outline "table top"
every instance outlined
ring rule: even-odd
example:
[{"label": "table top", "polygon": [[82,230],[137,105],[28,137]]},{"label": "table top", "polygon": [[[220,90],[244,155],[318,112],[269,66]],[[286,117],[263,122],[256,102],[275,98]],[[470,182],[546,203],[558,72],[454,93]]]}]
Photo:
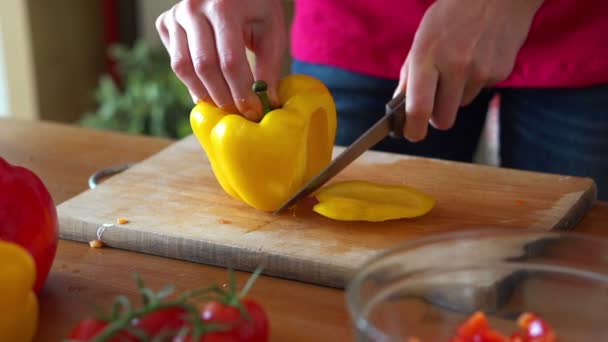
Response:
[{"label": "table top", "polygon": [[[135,300],[136,290],[133,273],[138,272],[150,288],[159,289],[170,281],[180,290],[204,287],[213,283],[224,284],[228,278],[226,269],[178,260],[109,248],[93,249],[87,244],[61,240],[51,272],[40,297],[41,316],[36,341],[58,341],[65,337],[79,319],[96,314],[96,307],[108,307],[116,295],[124,294]],[[45,122],[0,119],[0,155],[11,163],[27,167],[39,175],[50,191],[57,205],[87,188],[87,179],[93,172],[111,165],[140,161],[171,144],[173,140],[131,135],[114,132],[86,129],[70,125]],[[266,307],[270,320],[272,341],[348,340],[352,338],[350,324],[345,304],[344,291],[261,275],[250,293]],[[587,234],[608,236],[608,202],[597,202],[575,230]],[[250,273],[236,272],[239,285],[244,283]]]}]

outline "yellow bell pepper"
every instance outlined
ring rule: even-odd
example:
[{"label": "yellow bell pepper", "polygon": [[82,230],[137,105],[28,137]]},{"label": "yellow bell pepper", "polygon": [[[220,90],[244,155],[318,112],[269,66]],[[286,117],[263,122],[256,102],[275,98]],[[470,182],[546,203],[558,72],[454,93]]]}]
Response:
[{"label": "yellow bell pepper", "polygon": [[346,181],[332,184],[319,190],[315,196],[318,203],[313,206],[313,211],[331,219],[346,221],[369,221],[374,222],[405,218],[411,218],[421,216],[429,212],[435,205],[434,198],[416,189],[406,186],[386,185],[373,183],[365,181]]},{"label": "yellow bell pepper", "polygon": [[10,341],[14,342],[29,341],[33,339],[37,328],[38,314],[38,305],[37,298],[33,290],[36,277],[36,270],[34,260],[28,252],[21,246],[11,242],[0,240],[0,341]]},{"label": "yellow bell pepper", "polygon": [[[278,91],[281,108],[273,110],[265,109],[266,114],[259,123],[250,121],[235,113],[228,113],[206,102],[198,102],[190,114],[191,126],[196,137],[207,155],[216,178],[225,192],[257,209],[268,211],[274,211],[331,161],[336,129],[336,108],[330,93],[323,83],[313,77],[302,75],[290,75],[281,80]],[[436,201],[430,196],[408,186],[392,186],[360,181],[350,181],[331,185],[318,191],[315,196],[318,201],[313,210],[326,217],[339,220],[383,221],[393,219],[418,217],[425,214],[431,210]],[[268,107],[267,99],[260,93],[263,104]]]},{"label": "yellow bell pepper", "polygon": [[206,153],[216,178],[225,192],[259,210],[272,211],[276,209],[331,161],[336,131],[336,108],[330,92],[322,82],[312,77],[304,75],[289,75],[281,80],[278,89],[278,94],[281,108],[269,111],[259,123],[248,120],[240,115],[225,112],[211,104],[200,101],[192,110],[190,116],[191,126],[195,135]]}]

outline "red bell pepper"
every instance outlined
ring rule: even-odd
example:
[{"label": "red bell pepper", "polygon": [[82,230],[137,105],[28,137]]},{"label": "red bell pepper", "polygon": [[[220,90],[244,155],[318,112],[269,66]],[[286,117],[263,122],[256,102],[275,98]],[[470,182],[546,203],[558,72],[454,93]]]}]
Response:
[{"label": "red bell pepper", "polygon": [[26,168],[12,165],[0,157],[0,240],[12,241],[26,248],[34,259],[36,266],[36,280],[34,288],[35,292],[39,293],[45,282],[55,257],[58,241],[58,222],[55,204],[50,194],[41,179],[34,173]]}]

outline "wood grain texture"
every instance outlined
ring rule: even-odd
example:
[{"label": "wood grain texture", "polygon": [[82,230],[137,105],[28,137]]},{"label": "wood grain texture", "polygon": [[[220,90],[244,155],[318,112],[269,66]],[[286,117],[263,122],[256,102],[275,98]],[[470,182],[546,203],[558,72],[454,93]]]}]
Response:
[{"label": "wood grain texture", "polygon": [[48,188],[57,204],[74,196],[86,189],[88,177],[97,170],[112,165],[140,161],[152,155],[173,142],[173,140],[125,134],[102,130],[86,129],[79,126],[41,121],[9,120],[0,120],[0,155],[9,162],[18,165],[26,165],[36,171]]},{"label": "wood grain texture", "polygon": [[102,238],[112,247],[250,271],[262,263],[268,274],[328,286],[343,287],[360,264],[380,251],[399,242],[437,233],[487,227],[558,229],[571,229],[583,216],[595,199],[595,187],[592,179],[535,173],[397,155],[371,151],[366,153],[333,180],[362,179],[391,184],[406,184],[428,192],[437,199],[437,205],[430,214],[414,220],[398,220],[380,223],[334,221],[313,213],[309,207],[302,206],[290,214],[277,216],[255,210],[225,194],[217,183],[203,151],[191,135],[123,173],[111,178],[94,190],[86,192],[58,206],[62,238],[86,242],[95,238],[98,227],[104,223],[113,223],[119,217],[127,217],[131,223],[107,229]]},{"label": "wood grain texture", "polygon": [[[138,272],[150,288],[159,289],[169,283],[175,284],[179,291],[226,283],[227,275],[226,269],[195,263],[110,248],[93,249],[87,244],[61,240],[49,277],[40,296],[40,316],[36,342],[62,341],[78,320],[95,315],[97,306],[107,308],[117,295],[125,295],[135,303],[139,297],[132,277],[134,272]],[[57,204],[72,197],[87,189],[87,177],[94,171],[107,166],[145,159],[170,144],[171,140],[80,128],[71,125],[34,121],[0,119],[0,156],[36,172],[45,182]],[[348,341],[351,336],[349,319],[345,308],[344,293],[338,290],[270,277],[261,276],[250,294],[265,306],[271,321],[271,341]],[[242,286],[249,274],[237,271],[237,283]]]},{"label": "wood grain texture", "polygon": [[[95,314],[95,305],[104,307],[122,293],[134,301],[138,298],[132,280],[132,272],[138,272],[151,288],[158,289],[169,282],[177,285],[178,289],[189,289],[226,281],[225,269],[179,260],[160,257],[111,248],[92,249],[86,244],[62,240],[50,274],[40,298],[40,317],[36,341],[61,341],[79,319]],[[92,171],[106,166],[144,159],[172,142],[168,140],[99,131],[34,121],[0,120],[0,155],[18,164],[29,168],[41,176],[58,204],[86,189],[86,180]],[[253,288],[252,295],[263,303],[268,311],[271,323],[271,341],[349,341],[352,337],[343,291],[265,276],[262,276]],[[576,227],[576,231],[595,236],[608,236],[608,202],[597,202]],[[238,272],[239,285],[248,275]]]},{"label": "wood grain texture", "polygon": [[[134,303],[139,303],[139,295],[132,275],[137,272],[151,289],[158,290],[168,284],[175,284],[178,292],[205,287],[215,284],[228,284],[228,274],[226,269],[190,262],[110,248],[93,249],[86,244],[62,240],[52,270],[41,296],[40,304],[41,310],[37,342],[62,341],[79,320],[96,314],[96,308],[109,308],[116,296],[125,295]],[[265,306],[271,325],[271,341],[281,342],[286,341],[350,341],[351,329],[343,291],[335,289],[270,277],[261,276],[249,294]],[[237,286],[242,287],[250,274],[237,272]]]}]

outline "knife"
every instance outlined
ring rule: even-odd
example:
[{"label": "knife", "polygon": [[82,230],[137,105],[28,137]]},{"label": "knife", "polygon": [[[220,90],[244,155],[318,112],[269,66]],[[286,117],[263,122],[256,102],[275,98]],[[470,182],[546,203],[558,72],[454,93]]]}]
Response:
[{"label": "knife", "polygon": [[328,166],[312,179],[294,195],[278,209],[273,212],[276,216],[291,207],[300,200],[311,194],[346,167],[363,153],[386,137],[387,135],[396,138],[403,138],[403,130],[405,122],[405,93],[400,93],[385,105],[385,115],[379,120],[336,158]]}]

